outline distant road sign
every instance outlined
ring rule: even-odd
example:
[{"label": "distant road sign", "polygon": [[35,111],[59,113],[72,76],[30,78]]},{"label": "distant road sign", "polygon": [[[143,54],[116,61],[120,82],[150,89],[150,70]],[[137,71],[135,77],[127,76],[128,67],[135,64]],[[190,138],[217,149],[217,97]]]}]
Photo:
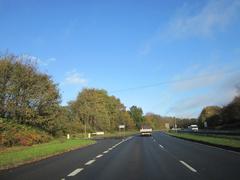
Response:
[{"label": "distant road sign", "polygon": [[165,125],[166,129],[170,129],[170,127],[169,123],[165,123]]},{"label": "distant road sign", "polygon": [[125,129],[125,125],[119,125],[119,129]]}]

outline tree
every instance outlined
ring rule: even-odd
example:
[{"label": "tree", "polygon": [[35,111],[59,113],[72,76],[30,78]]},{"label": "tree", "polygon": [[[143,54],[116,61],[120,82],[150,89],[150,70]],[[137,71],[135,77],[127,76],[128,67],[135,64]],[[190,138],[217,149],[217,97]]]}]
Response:
[{"label": "tree", "polygon": [[200,128],[201,127],[204,127],[204,122],[207,122],[209,128],[210,127],[214,127],[221,124],[222,123],[221,120],[221,107],[215,106],[207,106],[209,107],[205,107],[202,111],[198,119],[199,123]]},{"label": "tree", "polygon": [[6,102],[5,102],[9,95],[9,86],[11,82],[10,81],[12,74],[13,69],[12,62],[13,57],[11,56],[7,57],[1,57],[0,60],[0,115],[1,117],[5,117],[6,113]]},{"label": "tree", "polygon": [[120,101],[120,100],[113,96],[109,96],[105,90],[93,89],[83,89],[79,94],[76,100],[71,102],[69,105],[71,110],[74,114],[74,118],[79,121],[86,126],[88,131],[95,131],[99,130],[108,131],[112,131],[117,130],[119,124],[124,123],[130,128],[134,127],[133,126],[133,121],[130,116],[127,115],[126,109],[124,105]]},{"label": "tree", "polygon": [[224,124],[240,123],[240,96],[236,96],[238,97],[235,97],[233,101],[223,108],[222,112],[222,116]]},{"label": "tree", "polygon": [[54,134],[57,129],[56,119],[59,109],[60,95],[56,84],[52,81],[51,77],[45,74],[39,72],[35,63],[29,59],[8,55],[10,56],[6,56],[0,57],[0,87],[1,91],[0,102],[0,113],[1,117],[10,119],[22,124],[27,124],[41,128],[46,130]]},{"label": "tree", "polygon": [[131,106],[129,112],[129,113],[131,117],[134,121],[136,125],[137,128],[140,128],[142,124],[144,117],[143,118],[143,113],[142,108],[135,106]]}]

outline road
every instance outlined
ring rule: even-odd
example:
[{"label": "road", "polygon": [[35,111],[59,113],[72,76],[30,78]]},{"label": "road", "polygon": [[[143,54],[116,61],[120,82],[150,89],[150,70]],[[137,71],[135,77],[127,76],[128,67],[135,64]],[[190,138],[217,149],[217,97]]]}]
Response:
[{"label": "road", "polygon": [[161,180],[187,179],[196,180],[240,180],[240,153],[230,151],[172,137],[160,132],[155,132],[152,137],[146,137],[136,136],[130,137],[124,140],[118,139],[99,140],[96,144],[80,149],[44,160],[9,170],[0,172],[0,180],[17,180],[44,180],[61,180],[65,179],[74,180],[78,179],[83,180],[121,180],[125,179],[136,180]]}]

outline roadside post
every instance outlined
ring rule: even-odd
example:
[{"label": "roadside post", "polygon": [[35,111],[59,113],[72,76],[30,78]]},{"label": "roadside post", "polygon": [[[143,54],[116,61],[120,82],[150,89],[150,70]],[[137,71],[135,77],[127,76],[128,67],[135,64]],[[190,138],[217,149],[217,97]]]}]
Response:
[{"label": "roadside post", "polygon": [[204,123],[204,128],[207,128],[208,126],[206,120]]},{"label": "roadside post", "polygon": [[165,123],[165,127],[168,131],[170,128],[170,127],[169,123]]},{"label": "roadside post", "polygon": [[67,135],[67,139],[70,139],[70,135],[68,133]]},{"label": "roadside post", "polygon": [[91,133],[88,133],[88,137],[90,140],[91,136]]},{"label": "roadside post", "polygon": [[121,135],[123,130],[123,135],[121,136],[125,137],[125,125],[119,125],[119,132],[121,132]]}]

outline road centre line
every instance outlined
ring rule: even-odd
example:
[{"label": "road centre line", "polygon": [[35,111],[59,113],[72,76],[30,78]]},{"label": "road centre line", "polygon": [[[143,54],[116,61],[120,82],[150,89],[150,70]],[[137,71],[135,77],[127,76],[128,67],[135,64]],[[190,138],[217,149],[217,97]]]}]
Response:
[{"label": "road centre line", "polygon": [[69,177],[74,176],[83,170],[83,168],[79,168],[75,170],[68,175]]},{"label": "road centre line", "polygon": [[103,156],[104,155],[100,154],[95,157],[98,158],[99,158]]},{"label": "road centre line", "polygon": [[195,172],[196,174],[197,170],[196,170],[185,162],[180,160],[181,163],[193,172]]},{"label": "road centre line", "polygon": [[164,145],[163,147],[160,143],[159,146],[163,149],[164,149]]},{"label": "road centre line", "polygon": [[[121,141],[113,146],[107,150],[103,152],[104,154],[108,153],[108,152],[122,143],[126,141],[131,139],[133,137],[130,137],[126,139]],[[79,168],[75,170],[69,174],[68,173],[68,177],[71,177],[76,175],[83,170],[84,170],[83,168]],[[89,161],[85,163],[85,165],[89,165],[95,162],[97,160],[95,159],[91,159],[93,160],[89,160]],[[95,157],[98,158],[99,158],[103,156],[103,154],[100,154]],[[63,180],[65,180],[65,178],[60,179]]]},{"label": "road centre line", "polygon": [[89,160],[86,164],[85,162],[85,165],[89,165],[95,162],[96,160],[94,158],[93,160]]}]

